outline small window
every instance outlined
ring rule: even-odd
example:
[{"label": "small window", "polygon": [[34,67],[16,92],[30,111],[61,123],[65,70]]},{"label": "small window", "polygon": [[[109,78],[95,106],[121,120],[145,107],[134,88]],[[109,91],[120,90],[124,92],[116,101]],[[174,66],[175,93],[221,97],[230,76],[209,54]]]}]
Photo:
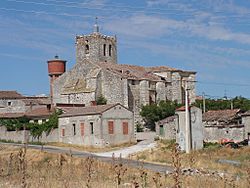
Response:
[{"label": "small window", "polygon": [[12,104],[12,102],[8,101],[8,106],[11,106]]},{"label": "small window", "polygon": [[84,136],[84,123],[81,123],[80,126],[81,136]]},{"label": "small window", "polygon": [[122,123],[123,129],[123,133],[124,135],[128,135],[128,122],[124,122]]},{"label": "small window", "polygon": [[89,45],[87,45],[89,44],[85,45],[85,53],[88,54],[89,54]]},{"label": "small window", "polygon": [[94,127],[93,122],[90,122],[91,135],[92,134],[94,134]]},{"label": "small window", "polygon": [[62,128],[61,131],[61,136],[64,137],[65,135],[65,128]]},{"label": "small window", "polygon": [[109,45],[109,56],[112,56],[112,45]]},{"label": "small window", "polygon": [[106,44],[103,44],[103,55],[106,56]]},{"label": "small window", "polygon": [[114,122],[112,121],[108,121],[108,130],[109,134],[114,134]]},{"label": "small window", "polygon": [[76,126],[77,125],[73,124],[73,135],[76,135]]},{"label": "small window", "polygon": [[131,83],[133,85],[135,85],[135,80],[132,80]]}]

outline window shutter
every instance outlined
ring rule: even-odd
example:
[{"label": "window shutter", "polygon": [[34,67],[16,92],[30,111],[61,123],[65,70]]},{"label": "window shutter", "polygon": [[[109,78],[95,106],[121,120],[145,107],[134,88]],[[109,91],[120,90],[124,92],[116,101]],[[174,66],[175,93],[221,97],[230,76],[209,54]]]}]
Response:
[{"label": "window shutter", "polygon": [[62,128],[61,131],[61,136],[64,137],[65,135],[65,128]]},{"label": "window shutter", "polygon": [[112,121],[108,121],[108,130],[109,134],[114,134],[114,122]]},{"label": "window shutter", "polygon": [[128,122],[123,122],[123,134],[126,135],[128,134]]},{"label": "window shutter", "polygon": [[81,136],[84,136],[84,123],[82,123],[81,122],[80,127]]}]

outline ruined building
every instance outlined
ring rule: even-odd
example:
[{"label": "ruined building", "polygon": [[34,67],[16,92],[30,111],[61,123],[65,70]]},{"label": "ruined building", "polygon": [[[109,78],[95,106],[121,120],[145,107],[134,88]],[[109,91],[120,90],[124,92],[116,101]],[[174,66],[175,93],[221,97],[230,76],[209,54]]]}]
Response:
[{"label": "ruined building", "polygon": [[119,103],[123,105],[134,112],[135,123],[141,120],[139,113],[142,105],[155,103],[161,100],[169,100],[176,101],[180,103],[184,102],[184,90],[187,84],[189,91],[190,102],[194,102],[195,98],[195,72],[191,71],[185,71],[165,66],[151,67],[146,67],[134,65],[122,64],[118,64],[117,59],[117,40],[116,36],[106,36],[99,32],[99,27],[95,23],[93,33],[86,35],[80,35],[76,36],[76,65],[70,70],[65,72],[65,61],[57,58],[49,61],[49,72],[51,88],[51,97],[54,105],[75,105],[79,104],[87,106],[94,104],[101,95],[106,98],[108,104],[112,104]]}]

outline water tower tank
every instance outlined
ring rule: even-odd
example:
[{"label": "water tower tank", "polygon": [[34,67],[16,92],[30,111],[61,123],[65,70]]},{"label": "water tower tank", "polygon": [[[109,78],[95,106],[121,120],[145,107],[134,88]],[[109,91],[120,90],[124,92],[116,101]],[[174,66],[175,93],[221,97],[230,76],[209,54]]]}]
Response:
[{"label": "water tower tank", "polygon": [[50,76],[54,75],[55,76],[59,76],[63,74],[66,70],[66,61],[64,60],[59,59],[58,55],[57,57],[56,55],[55,58],[51,60],[46,61],[48,62],[48,72]]}]

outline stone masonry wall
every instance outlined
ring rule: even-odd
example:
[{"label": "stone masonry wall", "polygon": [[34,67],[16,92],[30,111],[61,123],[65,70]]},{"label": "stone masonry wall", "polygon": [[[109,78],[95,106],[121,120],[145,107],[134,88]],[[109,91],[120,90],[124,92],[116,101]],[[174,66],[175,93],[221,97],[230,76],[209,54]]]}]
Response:
[{"label": "stone masonry wall", "polygon": [[203,122],[204,128],[204,140],[208,142],[218,142],[222,139],[232,139],[235,141],[242,141],[244,138],[244,127],[227,127],[221,128],[214,126],[207,126],[206,122]]},{"label": "stone masonry wall", "polygon": [[248,134],[250,134],[250,116],[243,116],[242,119],[242,123],[244,126],[244,130],[245,128],[244,133],[245,131],[244,138],[247,139],[248,138]]},{"label": "stone masonry wall", "polygon": [[[113,63],[117,63],[117,51],[116,38],[114,37],[103,35],[99,33],[93,33],[89,35],[86,35],[76,36],[76,62],[78,63],[82,63],[84,58],[90,59],[88,60],[94,63],[97,62],[105,62],[105,61]],[[86,48],[87,44],[89,49]],[[104,45],[106,45],[106,46],[104,50]],[[111,54],[110,54],[109,50],[111,50]],[[104,51],[105,49],[105,54],[104,55]],[[110,48],[111,45],[111,49]]]},{"label": "stone masonry wall", "polygon": [[[95,101],[96,97],[95,92],[97,88],[97,77],[99,73],[100,69],[99,67],[91,63],[86,60],[81,64],[77,64],[69,71],[68,71],[61,76],[55,80],[53,87],[54,88],[53,92],[54,94],[53,99],[54,103],[67,103],[72,104],[70,103],[84,104],[87,106],[90,102],[91,101]],[[83,85],[84,84],[80,85],[81,82],[85,84],[87,84],[84,86],[86,91],[82,92],[66,92],[67,88],[71,85],[72,89],[74,89],[74,87],[78,87],[77,83],[79,83],[79,87],[83,87]],[[97,72],[94,75],[93,72]]]},{"label": "stone masonry wall", "polygon": [[102,85],[102,92],[103,96],[107,99],[108,104],[112,104],[119,103],[127,107],[128,107],[128,96],[127,79],[123,79],[123,78],[115,74],[110,71],[102,70],[102,75],[101,79]]},{"label": "stone masonry wall", "polygon": [[[0,100],[0,104],[1,108],[0,109],[0,113],[22,113],[26,111],[26,108],[25,104],[22,100],[18,99],[13,99],[15,100],[11,99],[13,100]],[[12,105],[8,105],[9,102]]]},{"label": "stone masonry wall", "polygon": [[178,103],[182,103],[182,91],[181,86],[182,88],[181,81],[181,77],[179,73],[178,72],[174,72],[173,74],[172,72],[172,84],[170,88],[170,89],[172,92],[172,99],[170,100],[175,101],[175,99]]}]

